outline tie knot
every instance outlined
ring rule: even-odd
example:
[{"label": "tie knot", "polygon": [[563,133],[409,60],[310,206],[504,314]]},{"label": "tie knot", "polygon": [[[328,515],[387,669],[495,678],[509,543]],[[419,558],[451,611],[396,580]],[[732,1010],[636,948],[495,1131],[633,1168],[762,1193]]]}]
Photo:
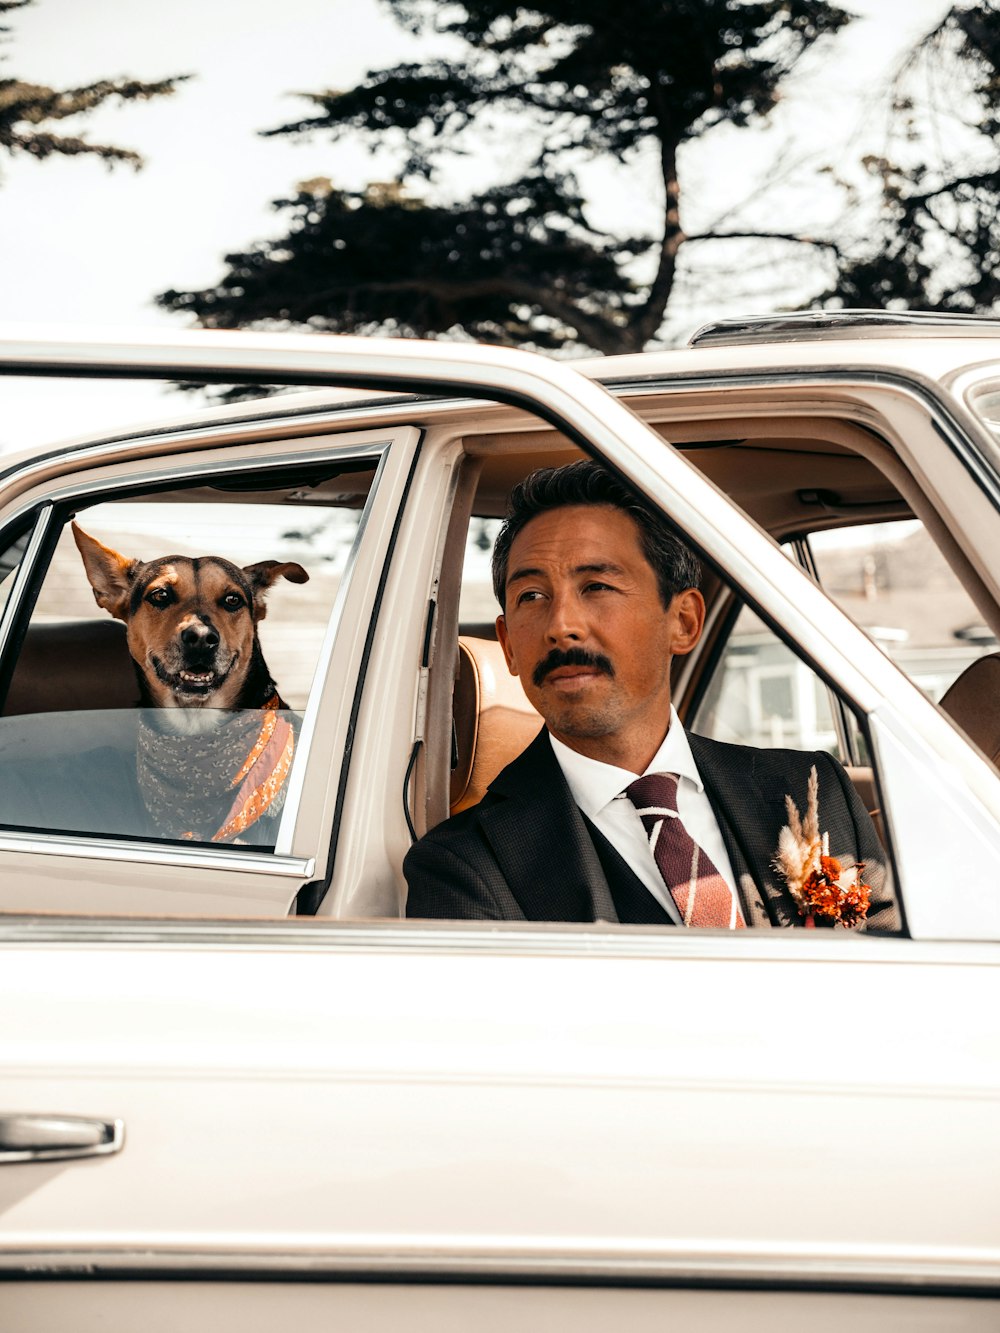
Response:
[{"label": "tie knot", "polygon": [[625,792],[641,816],[677,815],[677,789],[680,776],[670,773],[656,773],[645,775],[630,784]]}]

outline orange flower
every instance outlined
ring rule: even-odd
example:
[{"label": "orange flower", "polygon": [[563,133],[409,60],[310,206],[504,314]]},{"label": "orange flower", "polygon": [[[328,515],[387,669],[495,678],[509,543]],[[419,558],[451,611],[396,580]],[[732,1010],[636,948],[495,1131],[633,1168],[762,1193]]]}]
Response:
[{"label": "orange flower", "polygon": [[862,880],[863,862],[844,868],[836,857],[829,855],[828,835],[819,833],[818,808],[818,775],[814,765],[810,774],[806,812],[803,818],[791,797],[785,797],[790,822],[781,829],[778,849],[773,865],[785,880],[798,909],[809,927],[819,923],[853,928],[865,919],[870,905],[870,886]]}]

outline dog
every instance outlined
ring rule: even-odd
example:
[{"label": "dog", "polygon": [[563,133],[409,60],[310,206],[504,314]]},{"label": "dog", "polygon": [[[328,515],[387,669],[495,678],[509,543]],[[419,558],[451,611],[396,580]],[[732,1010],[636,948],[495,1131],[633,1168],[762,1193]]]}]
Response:
[{"label": "dog", "polygon": [[128,650],[136,669],[142,709],[139,726],[138,775],[144,801],[160,835],[184,840],[257,841],[265,830],[243,837],[258,821],[273,825],[284,799],[284,786],[294,749],[294,726],[265,661],[257,630],[266,613],[265,595],[278,579],[304,584],[310,576],[299,563],[267,560],[241,568],[220,556],[189,557],[170,555],[148,561],[127,557],[99,542],[74,523],[71,529],[97,604],[125,624]]}]

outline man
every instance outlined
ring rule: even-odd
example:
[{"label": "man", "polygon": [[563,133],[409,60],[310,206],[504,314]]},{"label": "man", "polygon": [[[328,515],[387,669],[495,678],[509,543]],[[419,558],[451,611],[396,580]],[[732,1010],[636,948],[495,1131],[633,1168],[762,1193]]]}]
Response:
[{"label": "man", "polygon": [[493,586],[503,611],[495,623],[507,664],[546,723],[536,740],[494,780],[481,803],[436,827],[410,849],[405,861],[409,917],[620,922],[736,928],[806,924],[774,861],[782,828],[788,821],[786,794],[805,813],[813,768],[818,776],[818,824],[843,868],[860,862],[872,895],[867,928],[898,930],[898,912],[886,885],[885,856],[871,821],[841,765],[824,753],[756,750],[686,734],[671,703],[671,659],[696,647],[706,615],[697,560],[662,521],[599,465],[586,461],[534,473],[514,489],[493,556]]}]

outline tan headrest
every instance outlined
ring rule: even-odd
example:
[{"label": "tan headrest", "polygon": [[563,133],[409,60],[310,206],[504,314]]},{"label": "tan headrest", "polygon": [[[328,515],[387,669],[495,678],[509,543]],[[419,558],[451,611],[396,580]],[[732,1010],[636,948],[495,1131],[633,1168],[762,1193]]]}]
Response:
[{"label": "tan headrest", "polygon": [[954,681],[940,701],[940,706],[994,764],[1000,767],[1000,654],[993,653],[974,660]]},{"label": "tan headrest", "polygon": [[496,641],[462,636],[459,640],[459,669],[454,692],[454,716],[457,762],[451,778],[451,813],[457,813],[477,803],[483,796],[489,784],[504,767],[521,753],[540,730],[543,721],[527,700],[518,678],[509,674],[500,644]]}]

